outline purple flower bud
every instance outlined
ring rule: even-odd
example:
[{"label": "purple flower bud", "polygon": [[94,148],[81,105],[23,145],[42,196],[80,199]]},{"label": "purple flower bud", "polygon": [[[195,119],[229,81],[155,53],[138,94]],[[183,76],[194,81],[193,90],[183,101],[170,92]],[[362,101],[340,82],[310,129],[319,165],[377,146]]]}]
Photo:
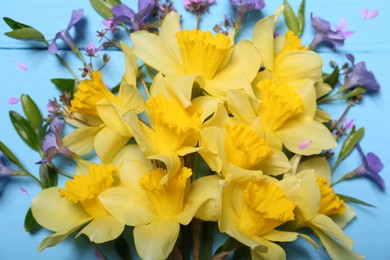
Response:
[{"label": "purple flower bud", "polygon": [[107,31],[107,30],[111,31],[115,31],[117,26],[117,21],[115,19],[111,18],[110,18],[106,20],[101,21],[103,22],[101,23],[108,28],[104,29]]},{"label": "purple flower bud", "polygon": [[311,14],[311,19],[312,25],[314,28],[316,32],[316,34],[313,40],[310,45],[314,48],[314,47],[323,42],[329,43],[332,48],[336,46],[342,46],[344,45],[345,37],[344,33],[342,31],[338,30],[335,31],[331,30],[331,26],[329,22],[319,17],[313,17],[313,14]]},{"label": "purple flower bud", "polygon": [[94,43],[93,42],[89,42],[88,47],[85,47],[86,55],[90,57],[95,57],[95,54],[104,48],[102,47],[104,46],[101,46],[97,48],[94,47]]},{"label": "purple flower bud", "polygon": [[82,19],[84,11],[83,9],[79,9],[77,10],[73,10],[72,13],[71,19],[66,29],[59,32],[55,35],[55,37],[51,43],[48,48],[49,52],[53,53],[53,54],[57,53],[58,49],[57,43],[55,42],[59,39],[62,39],[67,45],[73,49],[73,48],[77,48],[77,47],[69,33],[70,29],[78,22]]},{"label": "purple flower bud", "polygon": [[116,21],[121,21],[130,24],[133,30],[135,31],[140,30],[143,25],[144,25],[144,21],[150,16],[153,10],[155,5],[155,1],[153,0],[139,0],[138,3],[138,12],[136,13],[129,7],[127,5],[123,4],[119,4],[114,6],[112,10],[112,12],[115,18],[113,19]]},{"label": "purple flower bud", "polygon": [[183,0],[183,4],[186,10],[187,10],[198,15],[202,14],[208,7],[216,2],[216,0]]},{"label": "purple flower bud", "polygon": [[370,91],[379,91],[380,87],[380,85],[375,76],[372,72],[367,70],[365,62],[359,62],[359,63],[355,65],[355,59],[353,55],[351,54],[347,54],[346,56],[350,61],[352,63],[352,67],[350,72],[348,74],[348,78],[346,79],[345,86],[346,89],[352,89],[358,87],[363,87]]},{"label": "purple flower bud", "polygon": [[354,172],[356,176],[360,176],[367,177],[374,181],[380,188],[382,190],[386,189],[385,188],[385,184],[383,179],[379,174],[379,173],[384,167],[384,166],[380,159],[377,155],[373,153],[369,153],[366,155],[364,154],[360,144],[357,144],[357,148],[359,152],[362,157],[363,161],[362,165],[357,168],[352,172]]},{"label": "purple flower bud", "polygon": [[260,10],[264,8],[265,6],[265,2],[262,0],[230,0],[230,3],[240,9],[240,8],[246,10],[244,11],[256,10]]}]

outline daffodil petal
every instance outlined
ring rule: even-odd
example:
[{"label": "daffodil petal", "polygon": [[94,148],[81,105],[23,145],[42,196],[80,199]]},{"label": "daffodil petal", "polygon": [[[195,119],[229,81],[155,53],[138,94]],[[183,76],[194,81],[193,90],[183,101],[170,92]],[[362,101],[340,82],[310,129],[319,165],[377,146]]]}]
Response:
[{"label": "daffodil petal", "polygon": [[136,87],[137,86],[136,81],[138,68],[138,64],[137,59],[133,51],[126,43],[122,42],[119,43],[120,47],[122,50],[124,55],[125,61],[125,72],[123,78],[127,83],[134,87]]},{"label": "daffodil petal", "polygon": [[252,41],[260,53],[262,58],[262,65],[273,72],[274,62],[274,35],[275,27],[274,16],[273,15],[264,18],[255,24],[252,34]]},{"label": "daffodil petal", "polygon": [[348,223],[353,220],[356,216],[356,214],[352,207],[348,206],[350,205],[345,204],[345,213],[341,215],[335,214],[329,217],[341,228],[345,228]]},{"label": "daffodil petal", "polygon": [[263,172],[260,170],[250,170],[242,168],[239,167],[231,163],[225,162],[224,168],[222,172],[223,175],[227,182],[228,181],[242,181],[251,179],[255,178],[259,178],[263,176]]},{"label": "daffodil petal", "polygon": [[142,197],[137,193],[131,190],[127,189],[123,187],[114,187],[103,192],[99,195],[99,199],[102,204],[108,212],[121,222],[127,225],[132,226],[142,225],[147,223],[151,221],[153,217],[153,213],[151,211],[152,207],[146,197]]},{"label": "daffodil petal", "polygon": [[132,136],[132,132],[130,126],[129,126],[122,120],[121,116],[127,112],[127,111],[120,107],[118,105],[111,102],[106,99],[103,99],[96,104],[96,108],[100,117],[103,121],[105,125],[113,131],[120,135],[130,137]]},{"label": "daffodil petal", "polygon": [[238,72],[234,72],[234,73],[221,77],[217,75],[211,80],[207,80],[204,88],[206,92],[215,97],[219,97],[223,100],[227,100],[227,91],[230,89],[243,89],[249,96],[254,97],[253,89],[250,83],[244,73]]},{"label": "daffodil petal", "polygon": [[171,12],[166,15],[166,16],[163,21],[160,28],[159,35],[162,40],[167,43],[167,45],[170,49],[177,64],[180,64],[181,68],[183,66],[183,62],[182,53],[181,49],[177,41],[176,37],[176,33],[180,31],[181,31],[180,20],[180,14],[179,14],[175,12]]},{"label": "daffodil petal", "polygon": [[[179,61],[176,57],[176,53],[171,50],[170,44],[160,37],[152,33],[142,30],[131,34],[131,40],[133,44],[135,54],[145,63],[150,66],[161,72],[165,75],[173,75],[184,74],[181,71],[182,66]],[[155,58],[158,57],[158,59]]]},{"label": "daffodil petal", "polygon": [[[324,150],[335,148],[337,144],[334,137],[326,126],[311,119],[306,117],[302,117],[291,120],[283,126],[283,128],[277,131],[277,135],[281,138],[283,143],[287,148],[289,150],[295,153],[303,155],[309,155],[318,154]],[[302,149],[299,148],[299,144],[303,141],[307,140],[311,142],[306,148]]]},{"label": "daffodil petal", "polygon": [[136,144],[130,144],[125,146],[117,152],[113,158],[112,157],[111,164],[112,164],[119,168],[120,168],[123,163],[127,160],[133,160],[138,161],[146,165],[151,164],[150,160],[148,160]]},{"label": "daffodil petal", "polygon": [[322,244],[325,248],[327,252],[332,259],[355,259],[357,260],[364,259],[364,256],[358,254],[354,252],[349,248],[339,243],[326,233],[319,229],[314,229],[315,232],[319,238]]},{"label": "daffodil petal", "polygon": [[316,98],[318,99],[326,95],[330,92],[332,91],[332,87],[329,85],[325,83],[321,80],[317,82],[316,82],[315,86],[316,92]]},{"label": "daffodil petal", "polygon": [[333,237],[346,246],[347,248],[352,249],[353,245],[353,242],[351,238],[345,234],[339,226],[327,216],[326,216],[322,214],[319,214],[313,218],[310,223],[313,226],[318,230],[325,233],[326,234]]},{"label": "daffodil petal", "polygon": [[295,232],[291,232],[276,230],[271,230],[271,231],[267,233],[262,235],[262,237],[268,240],[276,242],[288,242],[295,241],[298,237],[299,233]]},{"label": "daffodil petal", "polygon": [[141,113],[144,109],[144,100],[140,92],[133,85],[129,85],[126,81],[122,81],[121,85],[119,90],[118,97],[122,104],[124,111],[134,110],[137,114]]},{"label": "daffodil petal", "polygon": [[324,111],[320,109],[317,109],[314,117],[314,120],[320,123],[323,123],[328,122],[332,119],[331,118],[328,113],[327,113]]},{"label": "daffodil petal", "polygon": [[31,207],[32,213],[37,222],[42,226],[47,229],[53,231],[59,231],[64,229],[65,226],[71,229],[84,223],[91,219],[89,215],[78,205],[60,196],[58,187],[54,187],[45,189],[36,196],[32,201]]},{"label": "daffodil petal", "polygon": [[[255,248],[251,250],[251,254],[252,260],[262,260],[266,259],[281,260],[285,260],[286,256],[285,252],[282,247],[281,247],[275,243],[269,241],[263,238],[259,237],[258,242],[263,246],[259,248]],[[263,248],[265,247],[269,249],[265,253],[263,249]]]},{"label": "daffodil petal", "polygon": [[107,127],[104,127],[96,136],[94,142],[94,146],[97,154],[100,159],[103,163],[109,163],[118,151],[120,149],[124,146],[125,146],[128,141],[130,138],[129,137],[120,135],[113,131]]},{"label": "daffodil petal", "polygon": [[55,246],[63,241],[71,234],[79,228],[79,226],[75,226],[75,227],[69,229],[67,228],[62,229],[64,230],[59,230],[59,231],[43,239],[38,248],[39,253],[40,252],[46,248]]},{"label": "daffodil petal", "polygon": [[326,179],[328,183],[331,183],[331,169],[329,164],[326,158],[324,157],[315,157],[304,161],[299,164],[297,170],[299,172],[303,170],[309,169],[313,169],[317,175]]},{"label": "daffodil petal", "polygon": [[294,88],[294,89],[300,96],[302,100],[302,103],[303,115],[313,118],[316,112],[317,108],[316,95],[315,90],[313,84],[315,83],[311,80],[304,79],[304,80],[295,81],[291,83],[290,82],[290,86]]},{"label": "daffodil petal", "polygon": [[309,221],[318,214],[320,208],[320,204],[321,198],[319,187],[316,183],[317,176],[315,175],[313,170],[306,170],[297,174],[298,178],[300,175],[302,191],[301,199],[299,201],[298,206],[302,215],[304,219]]},{"label": "daffodil petal", "polygon": [[163,153],[147,157],[150,159],[155,159],[161,161],[165,164],[167,170],[167,174],[163,177],[161,179],[161,184],[162,184],[166,183],[169,179],[177,173],[181,166],[181,162],[177,154],[173,153]]},{"label": "daffodil petal", "polygon": [[123,231],[125,225],[121,222],[120,222],[112,216],[108,215],[98,217],[93,220],[76,235],[76,237],[80,236],[80,235],[84,234],[88,237],[91,242],[102,243],[116,239]]},{"label": "daffodil petal", "polygon": [[168,88],[180,102],[184,107],[187,107],[191,105],[191,98],[193,86],[195,82],[202,82],[201,85],[204,85],[204,81],[200,76],[194,75],[181,75],[177,76],[169,76],[165,77],[165,81]]},{"label": "daffodil petal", "polygon": [[281,151],[274,149],[273,148],[271,155],[263,161],[258,165],[255,167],[260,169],[265,173],[263,174],[271,175],[275,176],[286,172],[291,168],[291,164],[289,163],[288,159],[285,154]]},{"label": "daffodil petal", "polygon": [[208,96],[201,96],[192,100],[192,104],[199,106],[202,109],[202,113],[200,117],[201,122],[204,122],[204,120],[214,113],[216,112],[218,106],[223,104],[223,102],[219,99],[214,97]]},{"label": "daffodil petal", "polygon": [[84,155],[92,151],[94,147],[94,140],[99,131],[104,127],[94,127],[84,126],[77,129],[76,129],[69,134],[64,137],[63,140],[63,144],[70,150],[79,155]]},{"label": "daffodil petal", "polygon": [[178,217],[179,222],[184,225],[186,225],[190,222],[194,215],[197,218],[206,221],[218,221],[220,214],[220,203],[222,192],[222,188],[221,177],[217,175],[212,175],[199,178],[192,183],[191,188],[187,196],[185,201],[183,210]]},{"label": "daffodil petal", "polygon": [[222,161],[220,156],[221,152],[221,144],[220,146],[222,136],[221,129],[214,127],[208,127],[201,130],[200,135],[200,146],[205,148],[198,151],[199,153],[206,162],[209,167],[214,171],[218,173],[222,172]]},{"label": "daffodil petal", "polygon": [[257,117],[257,112],[259,104],[258,100],[249,97],[246,92],[242,89],[230,89],[232,90],[228,90],[228,96],[227,94],[228,102],[228,107],[229,109],[235,116],[240,117],[248,117],[252,118]]},{"label": "daffodil petal", "polygon": [[134,227],[134,239],[136,248],[138,253],[142,259],[149,259],[158,260],[167,259],[173,248],[175,244],[179,234],[180,226],[177,222],[170,220],[155,220],[150,223],[146,225],[142,225]]},{"label": "daffodil petal", "polygon": [[220,78],[228,76],[238,71],[244,73],[247,78],[251,82],[254,78],[259,70],[261,62],[261,57],[259,52],[253,44],[250,41],[244,40],[236,44],[233,52],[227,64],[221,69],[217,73],[215,76]]}]

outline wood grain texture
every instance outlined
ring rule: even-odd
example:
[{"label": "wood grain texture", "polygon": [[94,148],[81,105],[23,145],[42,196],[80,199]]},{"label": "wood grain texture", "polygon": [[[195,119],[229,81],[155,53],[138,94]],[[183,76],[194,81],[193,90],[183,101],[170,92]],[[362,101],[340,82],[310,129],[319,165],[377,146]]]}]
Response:
[{"label": "wood grain texture", "polygon": [[[318,48],[324,59],[324,68],[329,71],[328,61],[334,60],[341,64],[346,61],[344,53],[353,53],[357,61],[365,61],[368,68],[374,72],[383,87],[378,95],[368,95],[361,105],[353,108],[347,118],[354,118],[357,126],[365,126],[366,132],[362,145],[366,152],[375,152],[381,157],[386,167],[382,174],[386,183],[390,184],[389,166],[390,156],[388,150],[390,146],[389,130],[390,126],[390,71],[389,67],[390,53],[389,35],[390,17],[390,0],[330,0],[326,1],[306,0],[306,27],[302,41],[307,45],[315,34],[309,23],[310,12],[329,20],[333,24],[338,24],[343,16],[347,18],[349,30],[354,31],[354,35],[346,40],[345,48],[338,48],[336,53],[324,47]],[[0,22],[0,77],[0,140],[9,146],[32,172],[38,174],[38,167],[33,164],[39,159],[19,138],[13,129],[8,116],[9,109],[21,112],[20,104],[11,105],[6,101],[11,97],[17,97],[26,92],[36,101],[43,113],[48,99],[58,95],[49,78],[72,76],[41,46],[6,38],[3,33],[9,30],[5,23]],[[67,240],[56,247],[38,253],[37,249],[40,241],[50,233],[42,230],[32,235],[24,231],[23,224],[25,213],[29,207],[31,200],[41,189],[29,179],[13,178],[8,183],[0,198],[0,260],[27,259],[96,259],[93,250],[85,239]],[[390,232],[390,211],[389,194],[379,191],[373,183],[364,179],[360,179],[342,183],[336,186],[336,191],[346,195],[355,197],[376,205],[377,209],[354,207],[358,216],[344,231],[355,240],[355,251],[364,255],[369,259],[382,260],[390,259],[388,236]],[[86,46],[89,41],[96,41],[95,31],[102,28],[101,19],[92,9],[87,1],[71,0],[64,1],[26,0],[0,1],[0,17],[6,16],[39,29],[48,39],[52,39],[57,31],[67,26],[72,9],[84,8],[86,19],[73,33],[80,39],[80,47]],[[301,240],[285,246],[289,259],[328,259],[323,250],[317,251]],[[226,15],[234,16],[234,11],[227,0],[217,0],[218,4],[211,7],[211,13],[205,15],[202,24],[202,29],[209,30]],[[110,51],[113,60],[103,72],[106,82],[112,86],[121,78],[124,63],[121,54],[115,51]],[[251,27],[258,19],[273,12],[282,1],[278,0],[268,0],[266,8],[261,12],[251,12],[245,20],[243,27],[248,28],[240,33],[240,38],[250,38]],[[336,178],[355,168],[360,161],[355,151],[348,160],[342,163],[335,174]],[[195,17],[185,12],[180,0],[176,0],[177,9],[184,15],[183,28],[193,28],[195,24]],[[368,20],[362,19],[360,12],[363,7],[380,10],[378,17]],[[82,66],[64,46],[61,51],[76,70]],[[334,116],[339,115],[344,107],[344,102],[325,107]],[[27,71],[20,70],[14,62],[23,62],[28,66]],[[136,0],[124,0],[124,2],[136,7]],[[300,1],[290,0],[291,5],[296,8]],[[23,187],[28,191],[29,196],[22,193],[19,187]],[[115,256],[108,259],[119,259]]]}]

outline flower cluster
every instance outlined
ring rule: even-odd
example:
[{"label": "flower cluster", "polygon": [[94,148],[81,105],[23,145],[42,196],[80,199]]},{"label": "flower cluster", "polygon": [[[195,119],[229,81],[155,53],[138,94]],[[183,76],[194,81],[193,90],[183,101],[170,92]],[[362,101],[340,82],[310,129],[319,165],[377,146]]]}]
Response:
[{"label": "flower cluster", "polygon": [[[0,161],[0,176],[24,175],[33,177],[44,189],[32,200],[31,215],[39,225],[54,232],[40,243],[39,250],[57,245],[77,230],[77,236],[86,235],[93,244],[119,239],[125,228],[132,227],[136,251],[142,259],[165,259],[174,254],[184,254],[187,244],[184,226],[191,225],[194,244],[193,249],[195,259],[201,243],[199,231],[204,223],[211,223],[237,243],[231,248],[222,247],[214,256],[223,257],[241,246],[248,250],[253,259],[286,259],[283,243],[302,237],[314,246],[319,247],[311,235],[317,236],[331,258],[360,259],[364,258],[353,251],[353,240],[342,231],[355,215],[346,198],[335,193],[332,187],[332,171],[355,146],[363,157],[363,164],[347,177],[369,176],[384,190],[384,183],[378,173],[384,166],[376,154],[364,155],[359,143],[363,132],[345,121],[345,112],[339,120],[333,120],[317,105],[337,99],[330,92],[338,82],[339,69],[336,65],[337,79],[323,73],[323,58],[311,49],[324,40],[335,46],[341,46],[347,34],[342,27],[332,32],[329,23],[318,17],[312,17],[312,23],[317,33],[308,49],[291,29],[280,35],[276,33],[276,24],[285,9],[283,5],[273,14],[258,21],[253,30],[251,39],[237,41],[235,35],[246,11],[264,9],[264,1],[230,1],[238,11],[236,30],[227,34],[181,28],[180,16],[168,2],[156,8],[154,0],[139,1],[137,13],[123,3],[111,7],[112,16],[103,22],[107,28],[97,34],[106,40],[110,31],[114,36],[120,25],[130,33],[131,46],[113,39],[97,48],[91,43],[85,49],[85,55],[91,59],[89,65],[83,60],[82,76],[62,83],[71,87],[64,88],[58,104],[56,99],[49,101],[49,116],[44,123],[34,102],[27,95],[21,98],[23,104],[31,107],[36,118],[27,113],[25,122],[36,137],[31,146],[41,154],[40,166],[50,172],[49,179],[61,172],[71,178],[63,185],[39,179],[25,169],[5,145],[1,143],[1,150],[21,171],[10,169]],[[373,73],[367,70],[364,61],[356,64],[352,55],[347,55],[353,67],[345,67],[345,83],[336,94],[348,100],[347,110],[368,90],[379,91],[379,85]],[[94,69],[92,60],[106,47],[114,47],[122,51],[125,62],[124,74],[117,87],[110,90],[104,82],[104,69]],[[57,34],[49,46],[49,52],[56,53],[58,39],[63,39],[77,55],[81,54],[68,32],[82,18],[83,10],[75,10],[67,28]],[[68,157],[76,163],[74,174],[67,174],[55,166],[56,154]],[[216,1],[184,1],[185,8],[198,16]],[[350,150],[342,150],[333,169],[327,160],[342,138],[348,139]],[[151,29],[153,20],[161,18],[158,33]],[[168,7],[170,11],[162,17],[153,13]],[[64,121],[74,128],[63,136]],[[96,154],[98,163],[83,156],[92,152]],[[104,66],[110,58],[103,55]],[[309,236],[304,229],[313,230]]]}]

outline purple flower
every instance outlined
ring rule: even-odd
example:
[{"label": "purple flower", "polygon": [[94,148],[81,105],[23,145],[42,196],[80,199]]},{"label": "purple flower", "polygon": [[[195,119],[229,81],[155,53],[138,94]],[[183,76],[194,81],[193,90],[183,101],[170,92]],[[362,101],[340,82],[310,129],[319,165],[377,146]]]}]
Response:
[{"label": "purple flower", "polygon": [[57,117],[54,117],[50,124],[50,129],[48,133],[46,135],[43,141],[42,145],[42,149],[46,156],[45,158],[38,162],[36,163],[39,164],[51,163],[52,158],[57,154],[61,154],[67,157],[71,157],[75,154],[62,144],[62,131],[64,126],[64,122]]},{"label": "purple flower", "polygon": [[101,21],[103,22],[102,23],[105,27],[106,25],[106,31],[115,31],[117,26],[117,21],[115,19],[111,18],[110,18],[106,20]]},{"label": "purple flower", "polygon": [[66,29],[59,32],[55,35],[55,37],[51,43],[48,48],[48,51],[54,54],[58,52],[58,47],[56,41],[59,39],[61,39],[72,49],[78,48],[77,47],[69,33],[70,29],[78,22],[82,19],[84,10],[83,9],[79,9],[77,10],[73,10],[72,13],[71,19]]},{"label": "purple flower", "polygon": [[198,15],[202,14],[204,11],[208,9],[208,7],[216,2],[216,0],[183,0],[183,4],[186,10],[187,10]]},{"label": "purple flower", "polygon": [[0,178],[2,177],[16,175],[17,173],[18,172],[14,170],[9,168],[6,166],[5,165],[3,158],[3,156],[0,152]]},{"label": "purple flower", "polygon": [[379,186],[381,190],[385,190],[385,184],[383,179],[379,174],[379,173],[384,167],[384,166],[380,159],[377,155],[373,153],[369,153],[365,155],[359,143],[356,147],[357,148],[359,152],[363,159],[363,161],[362,165],[357,168],[353,171],[355,175],[356,176],[360,176],[367,177],[371,179]]},{"label": "purple flower", "polygon": [[95,57],[95,54],[101,50],[102,48],[103,50],[103,46],[101,46],[97,48],[94,47],[94,43],[93,42],[89,42],[88,47],[85,47],[86,55],[90,57]]},{"label": "purple flower", "polygon": [[144,21],[150,16],[154,8],[155,4],[155,0],[139,0],[138,3],[138,12],[136,13],[129,7],[127,5],[123,4],[119,4],[114,6],[112,10],[112,13],[114,16],[115,21],[121,21],[130,24],[133,30],[135,31],[140,30],[143,25],[144,25]]},{"label": "purple flower", "polygon": [[346,89],[350,89],[358,87],[363,87],[370,91],[379,91],[380,87],[380,85],[375,76],[372,72],[367,70],[365,62],[362,61],[355,65],[355,59],[353,55],[351,54],[346,54],[346,56],[351,63],[352,63],[352,67],[351,72],[348,73],[348,78],[346,78],[345,87]]},{"label": "purple flower", "polygon": [[230,0],[230,3],[235,6],[239,9],[244,9],[245,11],[256,10],[260,10],[264,8],[265,6],[265,2],[262,0]]},{"label": "purple flower", "polygon": [[329,22],[319,17],[313,17],[313,14],[311,14],[311,19],[312,25],[314,28],[316,32],[316,34],[313,40],[310,45],[313,48],[319,44],[323,42],[326,42],[331,45],[332,49],[336,46],[344,46],[345,36],[343,32],[339,30],[333,31]]}]

